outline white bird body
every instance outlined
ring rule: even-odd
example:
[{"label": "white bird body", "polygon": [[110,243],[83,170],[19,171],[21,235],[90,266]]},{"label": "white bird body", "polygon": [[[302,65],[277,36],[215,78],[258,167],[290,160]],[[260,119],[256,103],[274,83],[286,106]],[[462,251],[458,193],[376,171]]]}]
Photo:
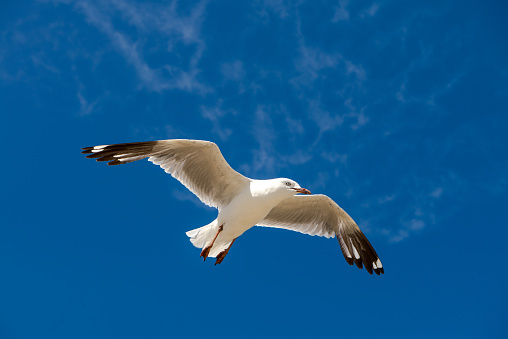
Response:
[{"label": "white bird body", "polygon": [[[351,266],[354,262],[361,269],[364,264],[369,273],[383,274],[384,270],[380,260],[370,243],[351,217],[331,199],[324,195],[310,195],[310,191],[301,187],[293,180],[285,178],[262,180],[250,179],[233,170],[225,160],[217,146],[212,142],[196,140],[175,139],[155,141],[85,147],[83,153],[88,154],[87,158],[95,158],[99,161],[107,161],[109,165],[118,165],[146,158],[163,169],[177,179],[198,197],[203,203],[217,208],[219,212],[217,218],[209,224],[187,232],[193,245],[202,249],[201,255],[205,260],[208,256],[217,258],[216,264],[221,263],[234,241],[246,231],[256,225],[286,229],[312,235],[337,238],[345,259]],[[298,197],[297,193],[309,194]]]},{"label": "white bird body", "polygon": [[223,229],[217,237],[210,251],[209,257],[214,257],[230,245],[232,241],[242,235],[244,232],[253,227],[266,217],[271,210],[279,203],[298,192],[289,190],[285,187],[277,184],[282,180],[290,180],[281,177],[281,179],[259,180],[251,180],[244,187],[240,189],[237,196],[230,203],[220,210],[216,219],[210,224],[196,230],[192,230],[186,233],[191,238],[191,242],[197,247],[202,248],[208,246],[212,241],[220,226],[222,225]]}]

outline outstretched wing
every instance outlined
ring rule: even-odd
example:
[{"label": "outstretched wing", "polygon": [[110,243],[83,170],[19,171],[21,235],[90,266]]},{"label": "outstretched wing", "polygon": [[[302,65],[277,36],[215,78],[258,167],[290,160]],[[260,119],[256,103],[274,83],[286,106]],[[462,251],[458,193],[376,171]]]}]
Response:
[{"label": "outstretched wing", "polygon": [[370,274],[374,272],[379,275],[384,273],[384,269],[378,256],[370,243],[351,217],[330,198],[324,195],[309,195],[301,196],[297,195],[284,200],[274,207],[266,217],[256,225],[261,226],[280,228],[291,230],[311,235],[323,236],[329,238],[335,236],[338,240],[340,244],[342,252],[347,262],[352,266],[354,262],[361,269],[363,264]]},{"label": "outstretched wing", "polygon": [[105,145],[84,148],[82,153],[89,154],[86,158],[95,158],[99,161],[107,161],[109,165],[118,165],[146,158],[155,164],[161,167],[184,185],[204,203],[209,206],[216,207],[220,209],[231,201],[240,189],[250,182],[250,179],[233,170],[223,157],[217,145],[211,142],[196,140],[175,139],[173,140],[166,140]]}]

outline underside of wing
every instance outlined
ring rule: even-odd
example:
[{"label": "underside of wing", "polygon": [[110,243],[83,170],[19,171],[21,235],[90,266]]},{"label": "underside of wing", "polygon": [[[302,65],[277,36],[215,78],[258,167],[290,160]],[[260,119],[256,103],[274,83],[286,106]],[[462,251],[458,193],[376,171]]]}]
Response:
[{"label": "underside of wing", "polygon": [[249,183],[250,179],[233,170],[225,160],[216,144],[206,141],[178,139],[105,145],[84,148],[82,153],[89,154],[86,158],[94,158],[98,161],[106,161],[110,165],[118,165],[146,158],[150,161],[159,166],[178,180],[197,196],[203,203],[220,209],[229,203],[241,188]]},{"label": "underside of wing", "polygon": [[333,210],[324,208],[323,209],[321,195],[297,195],[284,200],[274,207],[266,217],[256,225],[261,226],[286,229],[314,236],[314,235],[321,236],[328,238],[336,236],[335,230],[332,225],[335,221],[335,217]]},{"label": "underside of wing", "polygon": [[257,226],[262,226],[280,228],[291,230],[311,235],[315,235],[327,237],[336,237],[340,244],[343,255],[347,262],[351,265],[356,264],[360,269],[364,266],[371,275],[374,272],[379,275],[384,273],[383,267],[380,260],[372,246],[368,240],[358,227],[352,218],[330,198],[324,195],[312,195],[308,196],[294,196],[284,200],[272,209],[268,215]]}]

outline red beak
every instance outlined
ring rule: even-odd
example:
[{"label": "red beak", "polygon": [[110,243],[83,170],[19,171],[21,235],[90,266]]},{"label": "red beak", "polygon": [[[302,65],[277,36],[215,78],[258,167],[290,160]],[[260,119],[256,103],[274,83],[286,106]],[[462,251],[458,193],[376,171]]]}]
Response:
[{"label": "red beak", "polygon": [[299,193],[306,194],[311,194],[311,193],[308,189],[302,188],[292,188]]}]

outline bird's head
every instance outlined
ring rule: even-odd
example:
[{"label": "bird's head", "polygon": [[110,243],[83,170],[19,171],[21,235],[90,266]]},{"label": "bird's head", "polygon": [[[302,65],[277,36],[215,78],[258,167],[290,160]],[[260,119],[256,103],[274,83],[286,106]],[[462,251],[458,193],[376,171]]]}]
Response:
[{"label": "bird's head", "polygon": [[299,184],[293,180],[285,178],[280,178],[279,180],[278,178],[279,184],[279,186],[281,190],[285,190],[287,191],[289,195],[294,195],[299,193],[306,194],[311,194],[311,193],[308,189],[302,188],[301,188]]}]

